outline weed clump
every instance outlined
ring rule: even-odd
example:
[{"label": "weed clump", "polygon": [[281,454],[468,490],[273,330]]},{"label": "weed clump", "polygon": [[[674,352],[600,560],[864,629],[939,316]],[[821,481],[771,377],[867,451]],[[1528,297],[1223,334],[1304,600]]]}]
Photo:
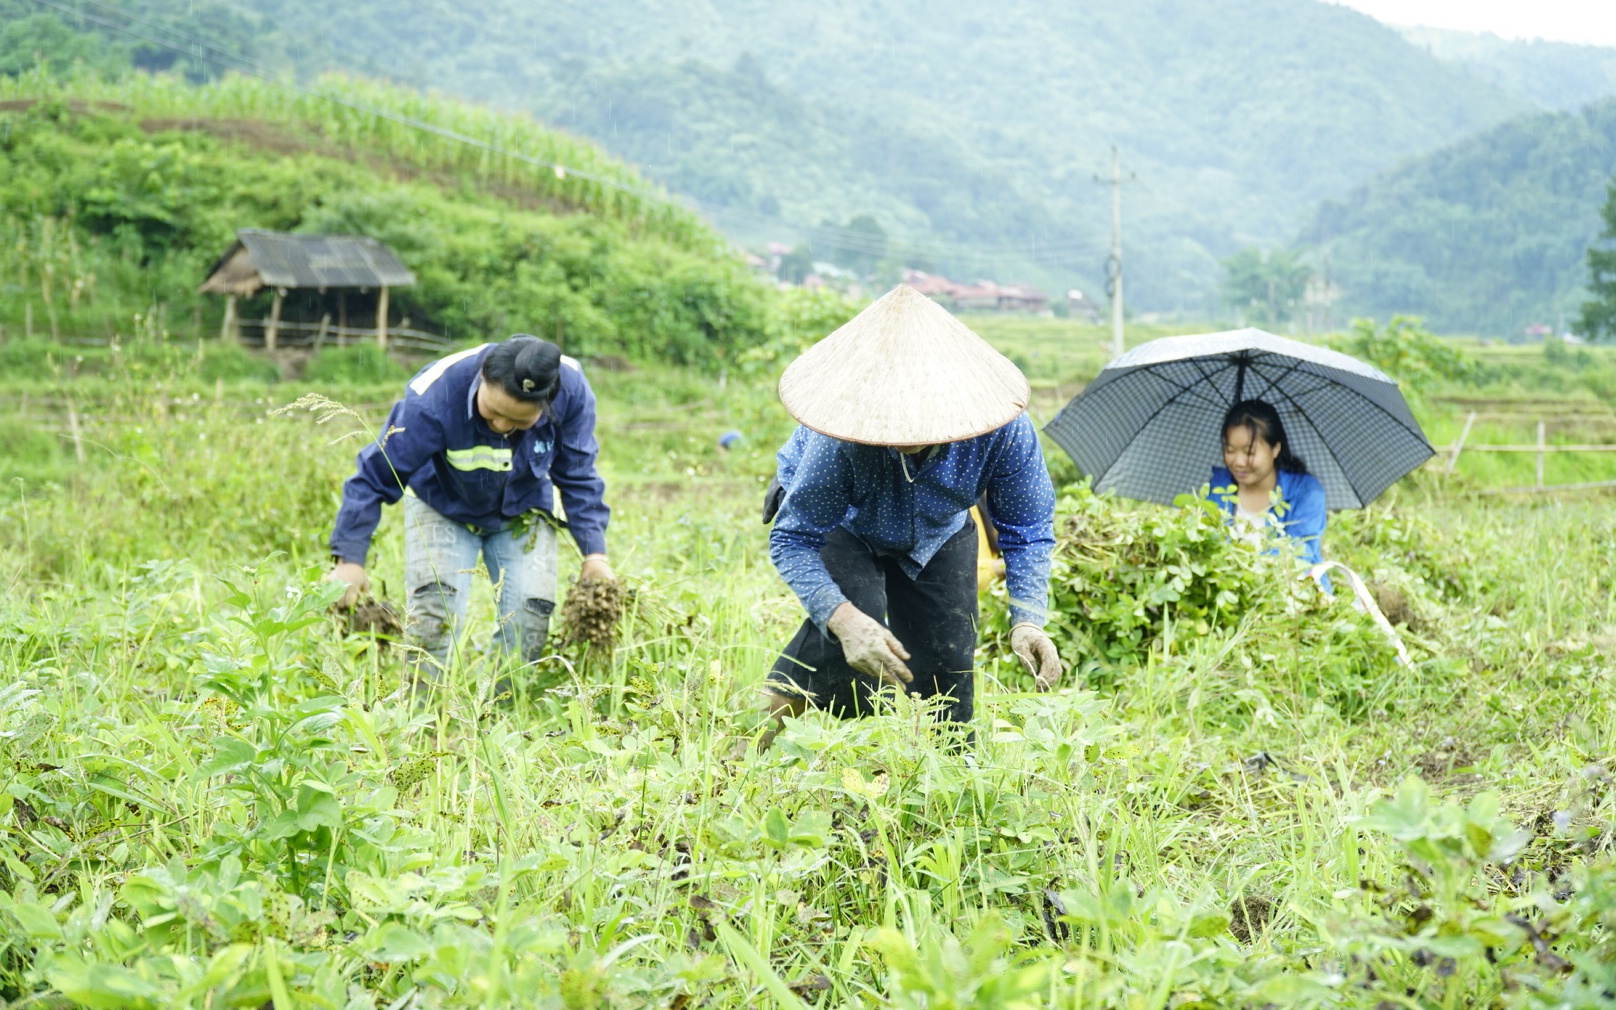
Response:
[{"label": "weed clump", "polygon": [[1265,555],[1230,540],[1222,513],[1213,501],[1186,496],[1177,510],[1132,509],[1079,485],[1064,489],[1058,513],[1057,544],[1052,563],[1051,610],[1066,637],[1083,641],[1086,654],[1114,663],[1138,663],[1171,625],[1181,635],[1206,636],[1235,624],[1251,609],[1317,608],[1321,603],[1315,590],[1298,584],[1288,560]]},{"label": "weed clump", "polygon": [[567,647],[586,647],[595,652],[610,653],[615,646],[620,622],[630,595],[620,581],[587,578],[574,582],[562,606],[562,644]]},{"label": "weed clump", "polygon": [[403,625],[397,609],[387,601],[367,597],[355,605],[341,611],[345,635],[373,635],[384,642],[402,637]]},{"label": "weed clump", "polygon": [[1274,902],[1266,897],[1251,895],[1241,895],[1231,902],[1229,912],[1230,918],[1229,931],[1241,944],[1249,944],[1261,936],[1266,927],[1272,920],[1276,910]]}]

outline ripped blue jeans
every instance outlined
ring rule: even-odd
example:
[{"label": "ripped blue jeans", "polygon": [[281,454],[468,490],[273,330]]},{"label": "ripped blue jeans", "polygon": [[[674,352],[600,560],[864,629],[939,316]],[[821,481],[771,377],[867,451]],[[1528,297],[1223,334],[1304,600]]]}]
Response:
[{"label": "ripped blue jeans", "polygon": [[406,631],[409,641],[431,656],[439,666],[447,665],[466,611],[472,576],[480,554],[498,593],[498,628],[493,642],[505,652],[519,651],[524,662],[535,662],[542,656],[553,610],[557,583],[557,541],[555,527],[542,522],[519,538],[507,531],[482,536],[443,516],[413,495],[403,497],[405,524]]}]

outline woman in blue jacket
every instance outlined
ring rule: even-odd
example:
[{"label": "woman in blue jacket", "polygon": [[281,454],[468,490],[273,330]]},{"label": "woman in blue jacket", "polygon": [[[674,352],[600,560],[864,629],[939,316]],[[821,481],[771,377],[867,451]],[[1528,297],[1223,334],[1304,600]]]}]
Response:
[{"label": "woman in blue jacket", "polygon": [[1222,432],[1224,466],[1213,468],[1211,480],[1213,496],[1228,517],[1233,537],[1260,546],[1279,533],[1296,542],[1300,556],[1312,565],[1322,562],[1321,540],[1326,524],[1325,490],[1320,482],[1308,472],[1305,463],[1294,453],[1277,410],[1262,400],[1248,400],[1235,404],[1225,415]]},{"label": "woman in blue jacket", "polygon": [[406,630],[410,640],[443,666],[465,612],[472,571],[480,555],[499,591],[497,645],[533,663],[542,655],[556,592],[556,500],[584,558],[581,578],[615,578],[606,558],[604,484],[596,472],[595,397],[579,365],[551,343],[525,334],[439,359],[417,374],[394,406],[379,438],[358,453],[356,473],[346,483],[330,544],[335,566],[331,577],[349,584],[345,605],[367,590],[366,558],[382,505],[405,501]]}]

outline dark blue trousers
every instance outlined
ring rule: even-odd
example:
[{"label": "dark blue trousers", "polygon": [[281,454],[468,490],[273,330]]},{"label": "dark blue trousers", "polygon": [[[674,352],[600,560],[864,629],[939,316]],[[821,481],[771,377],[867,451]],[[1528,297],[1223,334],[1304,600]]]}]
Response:
[{"label": "dark blue trousers", "polygon": [[[907,693],[924,697],[949,696],[944,719],[967,724],[973,717],[974,655],[977,642],[977,531],[970,522],[947,541],[914,580],[907,577],[896,557],[879,553],[843,528],[830,532],[820,554],[832,579],[853,604],[888,627],[912,656],[907,665],[914,676]],[[848,666],[839,642],[806,619],[770,671],[769,680],[781,694],[804,694],[811,703],[842,718],[872,713],[881,682]]]}]

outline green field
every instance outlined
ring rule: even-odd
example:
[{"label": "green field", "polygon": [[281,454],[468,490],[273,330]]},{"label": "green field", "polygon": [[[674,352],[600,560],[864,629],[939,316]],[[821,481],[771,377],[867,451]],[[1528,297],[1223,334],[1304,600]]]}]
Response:
[{"label": "green field", "polygon": [[[1051,632],[1071,670],[1060,691],[1039,695],[1009,652],[1002,588],[984,593],[975,740],[944,737],[919,705],[844,724],[810,713],[757,754],[759,681],[801,614],[769,562],[758,499],[791,426],[772,389],[784,363],[855,310],[844,298],[767,285],[711,229],[595,148],[526,120],[360,81],[322,80],[337,103],[236,78],[194,88],[169,77],[103,81],[84,70],[0,77],[0,1001],[27,1007],[881,1007],[914,1008],[1616,1007],[1616,684],[1616,519],[1602,490],[1535,492],[1537,453],[1487,451],[1513,444],[1616,445],[1616,360],[1610,349],[1444,342],[1403,323],[1333,337],[1394,373],[1437,446],[1451,446],[1475,414],[1454,473],[1440,456],[1364,511],[1333,516],[1324,552],[1360,573],[1408,652],[1408,663],[1348,592],[1322,598],[1282,560],[1233,544],[1205,502],[1168,510],[1093,496],[1058,451],[1049,456],[1061,493]],[[418,361],[391,360],[370,346],[260,354],[218,341],[220,305],[194,289],[239,226],[364,232],[387,240],[419,276],[396,308],[454,344],[520,328],[562,335],[598,390],[613,563],[634,592],[616,651],[605,656],[562,645],[536,669],[511,671],[480,648],[492,630],[491,586],[476,582],[466,658],[423,705],[403,693],[401,648],[344,631],[323,576],[340,484]],[[1034,416],[1045,422],[1106,363],[1107,331],[1054,319],[971,319],[1031,377]],[[1546,485],[1616,481],[1616,453],[1545,453]],[[370,566],[382,596],[402,600],[400,517],[388,512]],[[431,133],[472,133],[524,158]],[[1129,342],[1182,332],[1134,325]]]},{"label": "green field", "polygon": [[[756,686],[801,612],[768,563],[757,495],[789,426],[769,379],[666,368],[595,369],[614,562],[636,591],[622,643],[610,659],[567,652],[520,678],[515,702],[491,700],[492,660],[470,662],[427,707],[400,697],[400,654],[342,634],[325,610],[325,537],[353,451],[399,390],[397,378],[344,384],[252,379],[239,359],[193,344],[90,349],[76,366],[15,343],[0,397],[7,493],[0,507],[0,743],[6,757],[0,844],[0,996],[30,1006],[883,1006],[908,1007],[1612,1006],[1616,889],[1610,761],[1616,757],[1616,526],[1606,497],[1474,498],[1486,482],[1531,482],[1532,458],[1464,456],[1458,478],[1416,474],[1366,512],[1335,517],[1325,551],[1365,575],[1413,654],[1406,669],[1362,612],[1297,591],[1273,561],[1229,545],[1204,513],[1129,506],[1072,489],[1064,495],[1054,634],[1073,671],[1059,693],[1034,695],[1006,649],[1002,598],[985,598],[977,740],[959,754],[910,706],[855,724],[808,715],[763,755],[730,756],[758,727]],[[1543,350],[1475,348],[1491,370],[1466,386],[1432,388],[1418,406],[1441,443],[1479,399],[1581,418],[1610,410],[1587,383],[1611,367],[1603,349],[1582,362],[1546,361]],[[1041,411],[1094,374],[1105,335],[1056,323],[977,323],[1034,377]],[[374,574],[399,599],[402,537],[391,509],[378,537]],[[355,407],[326,421],[280,407],[312,391]],[[1518,425],[1477,421],[1471,442],[1524,440]],[[486,642],[492,615],[484,579],[469,634]],[[731,427],[746,439],[728,454],[714,444]]]}]

